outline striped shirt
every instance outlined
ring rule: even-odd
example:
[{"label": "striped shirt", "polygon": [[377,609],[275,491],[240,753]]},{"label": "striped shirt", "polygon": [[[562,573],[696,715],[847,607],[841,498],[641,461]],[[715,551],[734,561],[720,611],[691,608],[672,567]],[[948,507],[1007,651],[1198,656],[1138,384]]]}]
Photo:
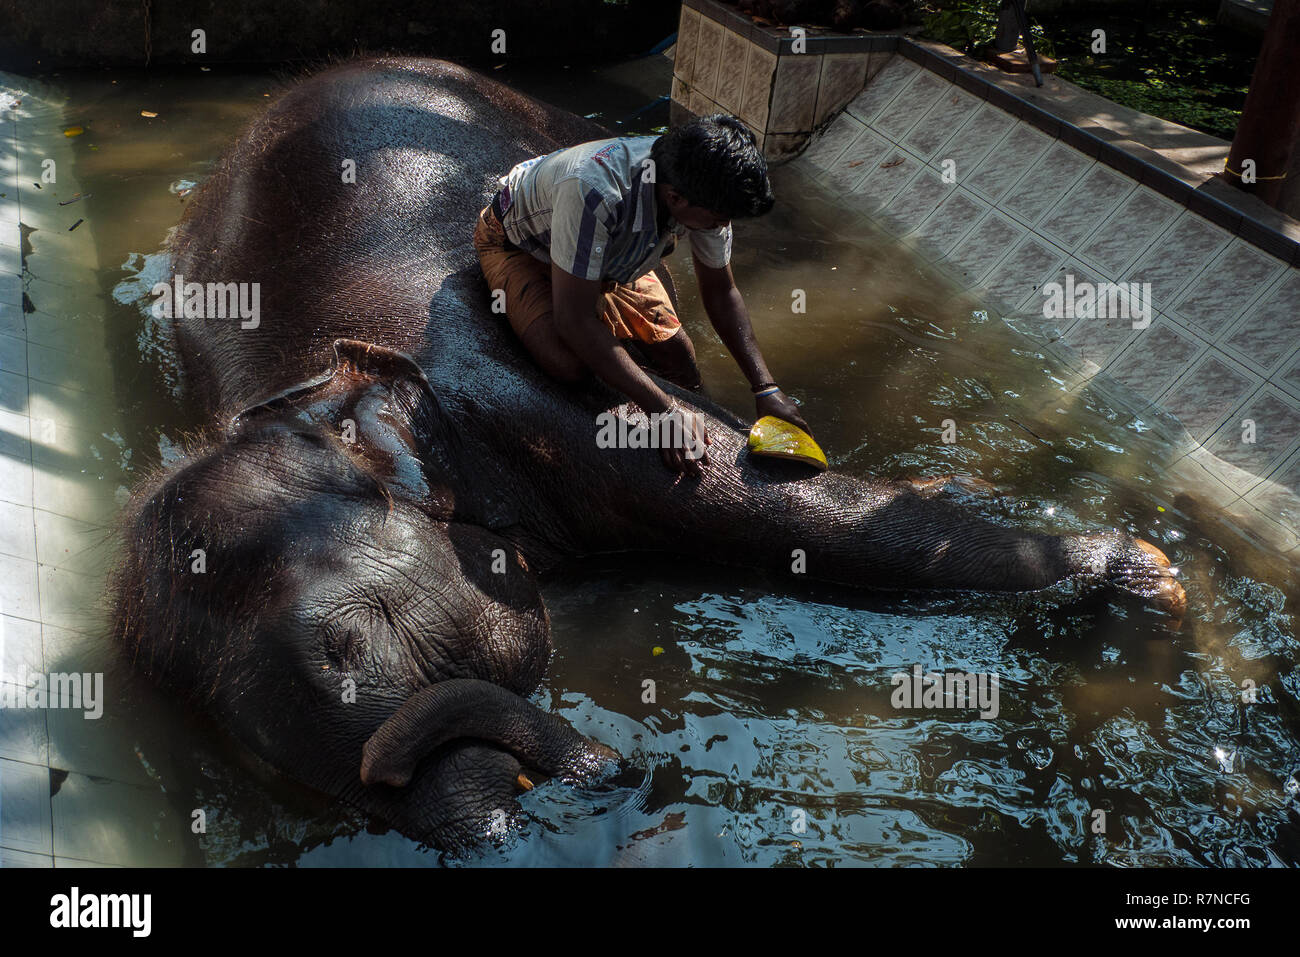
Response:
[{"label": "striped shirt", "polygon": [[656,136],[641,136],[593,141],[519,163],[502,179],[503,226],[509,240],[543,262],[553,263],[578,278],[629,283],[653,269],[674,247],[678,238],[689,234],[693,254],[708,267],[721,268],[730,262],[732,226],[701,230],[689,229],[670,218],[662,227],[656,222],[655,183],[642,174]]}]

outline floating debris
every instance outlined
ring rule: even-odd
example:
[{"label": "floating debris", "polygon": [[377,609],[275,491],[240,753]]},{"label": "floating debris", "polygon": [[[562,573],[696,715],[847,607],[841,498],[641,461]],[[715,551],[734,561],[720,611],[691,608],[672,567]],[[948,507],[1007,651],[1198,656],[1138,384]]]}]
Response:
[{"label": "floating debris", "polygon": [[82,219],[78,219],[73,225],[69,227],[68,231],[72,231],[76,229],[80,225],[84,222],[84,218]]},{"label": "floating debris", "polygon": [[79,192],[73,196],[70,200],[58,202],[60,206],[65,206],[73,204],[83,199],[90,198],[91,194],[83,194]]},{"label": "floating debris", "polygon": [[169,186],[169,191],[174,194],[183,197],[187,195],[196,188],[197,183],[186,179],[181,179],[176,181]]},{"label": "floating debris", "polygon": [[156,118],[158,115],[158,113],[151,111],[145,110],[141,110],[140,115],[146,118]]},{"label": "floating debris", "polygon": [[665,649],[661,646],[655,646],[652,650],[652,656],[659,656],[665,653]]},{"label": "floating debris", "polygon": [[85,132],[83,126],[72,126],[67,128],[63,131],[65,136],[70,138],[81,135]]}]

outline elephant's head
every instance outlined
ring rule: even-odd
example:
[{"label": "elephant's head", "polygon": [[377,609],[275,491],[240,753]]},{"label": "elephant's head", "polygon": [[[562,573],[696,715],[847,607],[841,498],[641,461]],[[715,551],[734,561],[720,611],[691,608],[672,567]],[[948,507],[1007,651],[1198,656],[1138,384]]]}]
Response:
[{"label": "elephant's head", "polygon": [[481,836],[483,820],[512,803],[517,778],[526,788],[528,771],[589,781],[607,769],[614,754],[521,698],[538,684],[550,654],[549,622],[532,575],[512,542],[459,519],[452,472],[456,441],[421,370],[403,353],[339,339],[332,370],[237,413],[223,434],[144,486],[126,512],[124,559],[114,586],[114,630],[145,672],[230,719],[233,733],[269,762],[305,782],[379,814],[409,835],[445,845]]}]

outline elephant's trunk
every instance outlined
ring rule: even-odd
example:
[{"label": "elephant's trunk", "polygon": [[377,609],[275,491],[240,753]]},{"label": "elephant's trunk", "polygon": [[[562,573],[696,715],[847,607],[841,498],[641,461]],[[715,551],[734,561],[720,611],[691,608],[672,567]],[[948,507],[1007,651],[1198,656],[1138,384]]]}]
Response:
[{"label": "elephant's trunk", "polygon": [[579,734],[563,720],[545,712],[503,687],[478,679],[449,679],[424,689],[409,698],[365,743],[360,774],[364,784],[382,783],[401,787],[409,783],[419,763],[441,745],[456,738],[482,739],[509,751],[526,767],[581,783],[594,781],[613,769],[619,758],[614,751]]}]

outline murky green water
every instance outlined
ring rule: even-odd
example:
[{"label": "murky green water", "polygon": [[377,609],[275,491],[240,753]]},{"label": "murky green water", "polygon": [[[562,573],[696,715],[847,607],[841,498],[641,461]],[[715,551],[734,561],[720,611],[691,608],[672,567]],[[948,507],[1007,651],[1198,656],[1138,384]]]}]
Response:
[{"label": "murky green water", "polygon": [[[1169,451],[1155,432],[1105,404],[998,320],[981,312],[904,250],[859,225],[853,233],[786,170],[778,171],[778,211],[737,229],[734,269],[773,370],[803,407],[836,469],[901,476],[965,471],[996,483],[1004,497],[969,502],[992,518],[1063,530],[1118,526],[1158,543],[1183,570],[1192,612],[1174,638],[1118,609],[1057,607],[1052,601],[979,597],[909,600],[824,589],[776,591],[751,573],[624,559],[574,564],[544,584],[558,649],[538,700],[645,768],[641,787],[587,792],[546,784],[521,798],[533,822],[501,844],[485,846],[469,863],[640,865],[1058,864],[1300,864],[1300,680],[1293,614],[1298,584],[1292,567],[1224,526],[1180,512],[1160,478]],[[105,468],[127,480],[171,449],[185,429],[159,338],[138,305],[166,261],[156,253],[183,210],[185,182],[197,182],[277,80],[215,73],[147,79],[116,74],[52,78],[71,93],[70,121],[88,128],[76,162],[102,265],[99,289],[75,291],[108,304],[108,342],[121,418],[119,452]],[[168,861],[213,864],[433,864],[442,858],[248,767],[219,734],[142,691],[115,724],[113,747],[135,756],[170,809]],[[891,675],[921,668],[999,674],[1000,715],[988,721],[966,711],[899,712],[890,705]],[[713,396],[748,417],[750,392],[705,321],[685,264],[674,262],[684,314]],[[514,83],[609,123],[650,101],[636,86],[603,86],[587,72],[553,79],[515,74]],[[652,109],[620,128],[640,133],[666,121]],[[207,835],[189,834],[189,808],[209,808]],[[1242,708],[1237,691],[1248,678],[1259,688],[1259,703]],[[38,309],[58,315],[60,293],[46,289]],[[807,313],[791,313],[791,290],[807,292]],[[957,422],[958,442],[942,442],[941,421]],[[1106,811],[1105,834],[1092,833],[1095,809]],[[644,680],[655,681],[657,701],[642,702]]]}]

